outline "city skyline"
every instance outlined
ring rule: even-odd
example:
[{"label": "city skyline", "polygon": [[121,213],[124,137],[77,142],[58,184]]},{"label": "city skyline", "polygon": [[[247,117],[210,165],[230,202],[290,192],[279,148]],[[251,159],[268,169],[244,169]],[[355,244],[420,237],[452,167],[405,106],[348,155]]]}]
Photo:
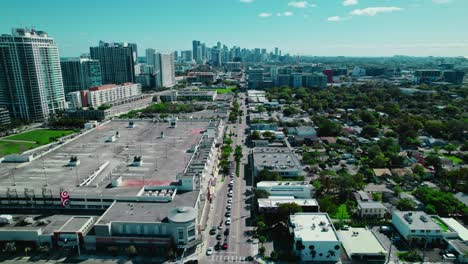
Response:
[{"label": "city skyline", "polygon": [[[127,1],[118,1],[111,6],[105,1],[98,2],[84,1],[79,3],[50,1],[38,3],[34,1],[20,1],[4,4],[5,15],[0,18],[0,29],[2,34],[10,34],[12,27],[31,26],[49,33],[55,40],[60,50],[60,57],[76,57],[83,53],[89,52],[89,47],[98,45],[99,41],[137,43],[139,51],[152,47],[158,52],[171,52],[175,50],[190,50],[192,40],[197,39],[212,47],[219,41],[228,46],[240,46],[244,48],[266,48],[272,52],[275,46],[292,55],[323,56],[386,56],[399,55],[422,56],[468,56],[468,37],[458,33],[458,28],[468,27],[468,21],[463,18],[463,11],[468,9],[468,2],[457,0],[388,0],[382,1],[368,0],[298,1],[284,0],[272,2],[264,0],[228,0],[221,2],[212,0],[188,1],[174,0],[176,1],[143,1],[138,7]],[[134,10],[132,15],[128,10]]]}]

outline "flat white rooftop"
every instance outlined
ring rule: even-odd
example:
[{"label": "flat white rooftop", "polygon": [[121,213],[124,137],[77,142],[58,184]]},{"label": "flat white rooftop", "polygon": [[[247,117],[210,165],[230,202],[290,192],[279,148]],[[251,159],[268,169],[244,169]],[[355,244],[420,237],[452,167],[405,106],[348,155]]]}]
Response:
[{"label": "flat white rooftop", "polygon": [[292,196],[271,196],[268,198],[262,198],[258,199],[258,203],[260,208],[274,208],[279,207],[280,204],[293,203],[294,203],[300,206],[318,206],[318,204],[317,200],[313,199],[297,199]]},{"label": "flat white rooftop", "polygon": [[338,236],[348,256],[350,257],[353,255],[373,255],[386,254],[386,250],[381,244],[372,232],[364,228],[349,228],[349,230],[341,230],[337,231]]},{"label": "flat white rooftop", "polygon": [[297,213],[290,216],[290,221],[294,229],[294,237],[303,241],[338,241],[338,236],[337,238],[336,232],[329,217],[327,213]]},{"label": "flat white rooftop", "polygon": [[282,186],[303,186],[310,187],[311,185],[307,182],[293,181],[289,182],[283,181],[262,181],[258,183],[257,182],[257,187],[263,187]]}]

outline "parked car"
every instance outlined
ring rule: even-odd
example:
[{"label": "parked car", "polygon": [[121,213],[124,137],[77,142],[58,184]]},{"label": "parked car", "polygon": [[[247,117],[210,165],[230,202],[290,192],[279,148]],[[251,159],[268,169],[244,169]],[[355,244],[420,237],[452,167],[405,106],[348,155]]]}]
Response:
[{"label": "parked car", "polygon": [[206,253],[207,257],[208,256],[212,255],[213,251],[213,247],[208,247]]},{"label": "parked car", "polygon": [[229,196],[231,199],[232,195],[232,192],[229,192],[228,194],[228,198]]},{"label": "parked car", "polygon": [[215,235],[216,233],[216,227],[212,226],[209,233],[211,235]]},{"label": "parked car", "polygon": [[230,225],[231,224],[231,220],[230,217],[228,217],[225,222],[226,225]]},{"label": "parked car", "polygon": [[219,233],[216,237],[217,240],[221,240],[222,239],[222,235],[220,234]]},{"label": "parked car", "polygon": [[230,198],[232,197],[228,198],[228,204],[232,204],[232,198]]},{"label": "parked car", "polygon": [[226,208],[228,210],[226,211],[231,211],[231,206],[232,208],[231,204],[228,204]]},{"label": "parked car", "polygon": [[216,250],[220,250],[221,248],[221,243],[222,242],[218,241],[214,248]]},{"label": "parked car", "polygon": [[231,211],[230,213],[229,211],[225,213],[226,218],[227,217],[230,217],[231,215]]},{"label": "parked car", "polygon": [[228,228],[224,231],[224,235],[227,236],[229,235],[230,231],[230,229]]}]

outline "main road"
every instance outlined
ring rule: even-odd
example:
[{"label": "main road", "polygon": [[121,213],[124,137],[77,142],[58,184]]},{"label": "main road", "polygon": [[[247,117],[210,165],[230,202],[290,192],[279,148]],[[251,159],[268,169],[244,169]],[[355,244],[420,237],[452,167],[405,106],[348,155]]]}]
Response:
[{"label": "main road", "polygon": [[[245,94],[241,93],[238,100],[240,105],[240,109],[243,113],[236,122],[227,126],[227,132],[234,132],[233,143],[233,150],[237,145],[241,145],[243,150],[243,157],[240,166],[239,176],[234,176],[231,216],[230,217],[231,221],[230,225],[226,225],[226,218],[229,183],[231,179],[230,175],[226,175],[224,181],[220,182],[216,190],[214,203],[210,213],[212,218],[212,224],[216,229],[216,235],[209,235],[209,228],[207,228],[206,238],[207,246],[214,248],[219,240],[222,246],[226,238],[229,247],[225,250],[223,249],[215,250],[211,256],[206,256],[205,251],[201,259],[202,263],[210,263],[249,262],[249,258],[258,254],[258,248],[257,244],[252,244],[250,234],[253,229],[249,224],[251,199],[253,199],[251,188],[247,186],[244,169],[247,164],[249,149],[245,146],[247,125],[246,122],[247,110],[245,104]],[[224,233],[227,228],[229,228],[229,236]],[[221,234],[221,239],[217,240],[218,234]],[[223,229],[217,229],[221,225]],[[230,161],[234,161],[232,157]]]}]

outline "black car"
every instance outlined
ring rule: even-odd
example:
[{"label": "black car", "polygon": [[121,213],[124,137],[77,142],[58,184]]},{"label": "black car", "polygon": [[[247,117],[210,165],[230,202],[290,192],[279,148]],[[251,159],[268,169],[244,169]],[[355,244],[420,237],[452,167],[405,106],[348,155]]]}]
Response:
[{"label": "black car", "polygon": [[209,234],[211,235],[215,235],[216,233],[216,227],[211,227]]},{"label": "black car", "polygon": [[216,237],[217,240],[221,240],[222,239],[222,235],[220,234],[219,233]]},{"label": "black car", "polygon": [[221,243],[222,242],[218,241],[214,248],[216,251],[220,250],[221,248]]},{"label": "black car", "polygon": [[231,212],[226,212],[225,215],[226,217],[230,217],[231,216]]},{"label": "black car", "polygon": [[228,236],[230,232],[230,229],[229,228],[225,230],[224,233],[225,236]]}]

